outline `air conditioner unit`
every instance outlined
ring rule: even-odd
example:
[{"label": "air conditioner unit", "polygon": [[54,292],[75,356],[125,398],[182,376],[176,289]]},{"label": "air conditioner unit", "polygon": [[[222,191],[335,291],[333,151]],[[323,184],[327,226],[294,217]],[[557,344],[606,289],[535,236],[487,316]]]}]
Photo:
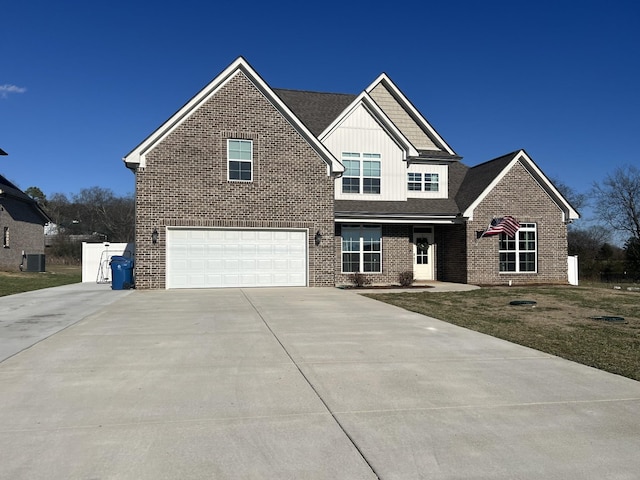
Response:
[{"label": "air conditioner unit", "polygon": [[45,272],[45,254],[26,254],[26,272]]}]

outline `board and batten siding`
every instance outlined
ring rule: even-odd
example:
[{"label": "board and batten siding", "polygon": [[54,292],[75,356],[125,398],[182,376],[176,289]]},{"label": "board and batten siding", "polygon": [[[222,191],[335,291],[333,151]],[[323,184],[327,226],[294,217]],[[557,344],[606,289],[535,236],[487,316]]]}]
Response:
[{"label": "board and batten siding", "polygon": [[401,149],[361,104],[323,141],[325,145],[337,159],[342,159],[342,152],[371,153],[381,154],[381,194],[348,194],[342,193],[342,182],[340,178],[336,179],[335,198],[346,200],[406,200],[406,163],[403,159],[403,154]]},{"label": "board and batten siding", "polygon": [[407,196],[411,198],[448,198],[448,165],[423,164],[415,163],[408,166],[406,171],[411,173],[434,174],[438,174],[439,178],[439,191],[407,191]]}]

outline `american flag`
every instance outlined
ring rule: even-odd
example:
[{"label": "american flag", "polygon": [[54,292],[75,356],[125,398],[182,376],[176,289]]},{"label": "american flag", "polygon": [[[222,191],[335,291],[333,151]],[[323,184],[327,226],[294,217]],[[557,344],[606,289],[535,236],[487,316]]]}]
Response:
[{"label": "american flag", "polygon": [[483,236],[489,236],[504,233],[513,238],[516,234],[520,226],[518,222],[514,217],[510,216],[505,216],[501,218],[494,218],[491,223],[488,229],[484,232]]}]

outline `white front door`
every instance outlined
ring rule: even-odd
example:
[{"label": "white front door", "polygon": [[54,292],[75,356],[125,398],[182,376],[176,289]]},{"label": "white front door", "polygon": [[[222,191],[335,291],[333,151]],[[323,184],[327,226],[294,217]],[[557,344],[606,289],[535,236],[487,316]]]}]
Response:
[{"label": "white front door", "polygon": [[414,230],[413,241],[414,263],[413,269],[414,273],[414,280],[418,281],[423,280],[433,280],[435,269],[434,252],[435,252],[433,227],[416,227]]}]

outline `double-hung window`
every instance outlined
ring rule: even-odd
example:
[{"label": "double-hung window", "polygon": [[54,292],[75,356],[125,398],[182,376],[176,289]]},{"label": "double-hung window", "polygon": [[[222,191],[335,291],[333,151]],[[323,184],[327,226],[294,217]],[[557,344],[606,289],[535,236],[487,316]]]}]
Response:
[{"label": "double-hung window", "polygon": [[520,223],[520,227],[515,237],[510,239],[505,233],[500,234],[499,241],[499,268],[500,272],[526,273],[535,273],[537,270],[537,231],[535,223]]},{"label": "double-hung window", "polygon": [[378,273],[382,271],[381,267],[382,241],[381,227],[365,225],[351,226],[342,225],[342,271],[346,273],[362,272],[363,273]]},{"label": "double-hung window", "polygon": [[380,194],[381,190],[381,167],[380,154],[370,153],[364,153],[344,152],[342,155],[342,162],[345,167],[345,171],[342,178],[342,193],[369,194]]},{"label": "double-hung window", "polygon": [[228,176],[228,180],[239,181],[253,181],[253,142],[250,140],[228,139],[227,144]]},{"label": "double-hung window", "polygon": [[424,173],[408,172],[408,180],[407,187],[409,191],[439,192],[439,174],[435,173]]}]

